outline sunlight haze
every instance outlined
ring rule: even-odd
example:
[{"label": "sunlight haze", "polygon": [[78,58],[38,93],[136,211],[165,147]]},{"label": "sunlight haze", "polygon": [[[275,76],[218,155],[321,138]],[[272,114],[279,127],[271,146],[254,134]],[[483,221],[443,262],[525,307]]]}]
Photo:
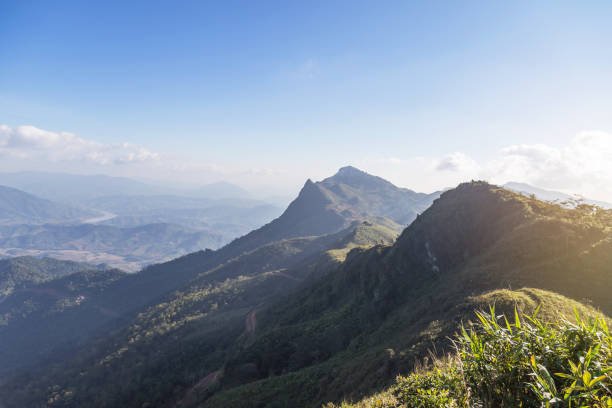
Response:
[{"label": "sunlight haze", "polygon": [[[429,192],[475,178],[494,182],[521,181],[612,201],[612,187],[603,179],[612,176],[612,119],[609,96],[612,90],[609,4],[598,0],[579,8],[575,2],[389,2],[383,8],[372,2],[180,2],[114,2],[95,5],[78,2],[5,2],[0,5],[0,137],[1,171],[10,172],[30,169],[113,175],[201,183],[226,180],[252,190],[265,189],[278,194],[293,194],[308,177],[319,179],[345,164],[352,164],[406,187]],[[575,163],[585,160],[590,164],[585,168]]]}]

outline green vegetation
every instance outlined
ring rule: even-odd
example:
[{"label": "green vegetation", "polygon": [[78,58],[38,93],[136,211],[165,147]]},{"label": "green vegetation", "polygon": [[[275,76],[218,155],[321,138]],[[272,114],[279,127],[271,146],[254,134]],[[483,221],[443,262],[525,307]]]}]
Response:
[{"label": "green vegetation", "polygon": [[[388,390],[355,404],[342,403],[342,408],[359,407],[416,408],[475,407],[523,407],[527,408],[548,407],[582,407],[605,408],[612,406],[612,339],[606,318],[599,316],[581,317],[576,311],[574,322],[563,317],[551,322],[542,320],[538,317],[539,307],[531,314],[519,314],[515,308],[513,323],[506,315],[496,315],[495,306],[490,306],[490,313],[476,312],[477,322],[467,330],[463,327],[454,340],[457,353],[444,359],[434,359],[427,370],[421,368],[406,377],[399,376],[393,386]],[[330,403],[325,406],[331,408],[337,406]]]},{"label": "green vegetation", "polygon": [[[355,396],[387,385],[398,372],[410,372],[416,359],[424,357],[429,349],[448,350],[450,346],[446,340],[475,307],[497,301],[499,307],[517,302],[533,308],[539,303],[550,304],[551,311],[567,310],[568,298],[552,292],[557,292],[600,308],[606,314],[612,313],[609,245],[611,213],[586,207],[571,210],[544,203],[483,183],[469,183],[447,192],[405,230],[393,246],[378,246],[368,250],[353,250],[337,270],[262,314],[256,337],[226,363],[220,392],[205,402],[204,406],[271,406],[266,401],[273,395],[280,395],[299,406],[315,406],[320,402]],[[505,292],[507,287],[528,287],[539,288]],[[581,311],[583,306],[573,303]]]},{"label": "green vegetation", "polygon": [[96,268],[91,265],[69,261],[64,261],[51,258],[15,257],[16,258],[0,259],[0,299],[16,290],[22,289],[32,285],[77,272],[93,269]]},{"label": "green vegetation", "polygon": [[[58,346],[64,346],[66,342],[76,342],[83,339],[102,323],[107,322],[110,311],[100,307],[96,299],[110,287],[127,275],[123,272],[118,270],[89,270],[74,273],[34,285],[15,291],[0,303],[0,362],[0,375],[4,375],[17,367],[25,367],[36,362],[40,358],[53,351],[59,359],[64,355]],[[53,260],[46,261],[53,264]]]},{"label": "green vegetation", "polygon": [[[384,201],[368,200],[362,206],[358,201],[385,189],[375,178],[347,169],[327,181],[307,184],[282,217],[217,251],[195,253],[118,280],[94,299],[97,305],[114,308],[124,321],[64,361],[40,367],[35,377],[24,375],[6,379],[0,389],[6,407],[34,406],[241,407],[268,408],[290,406],[319,408],[322,404],[358,401],[392,386],[398,373],[414,373],[415,363],[430,355],[447,355],[455,350],[450,339],[463,324],[468,336],[485,337],[472,313],[494,303],[498,314],[532,316],[539,304],[538,322],[553,322],[561,314],[568,316],[576,309],[589,328],[591,318],[612,313],[612,212],[585,206],[567,210],[481,182],[467,183],[443,194],[394,241],[399,218],[378,218],[371,212],[365,216],[358,209],[383,210]],[[488,404],[476,391],[460,394],[476,384],[478,377],[457,376],[458,362],[471,357],[459,354],[402,380],[406,399],[416,390],[448,385],[424,396],[437,404],[464,404],[477,398]],[[548,363],[544,350],[534,361],[512,360],[524,381],[533,380],[531,372]],[[390,403],[404,403],[392,388],[379,396]],[[563,337],[562,321],[548,326],[557,340]],[[504,348],[496,328],[487,346]],[[528,336],[514,325],[509,336]],[[523,318],[521,329],[539,326]],[[563,380],[559,380],[557,391],[565,393]],[[346,184],[357,177],[361,183]],[[597,333],[605,329],[598,322]]]},{"label": "green vegetation", "polygon": [[318,236],[335,233],[350,226],[354,222],[374,217],[385,218],[396,224],[405,225],[414,220],[418,213],[424,211],[438,197],[438,193],[424,194],[397,187],[382,178],[371,175],[349,166],[342,168],[333,176],[318,182],[307,181],[296,199],[292,202],[281,216],[268,224],[234,241],[220,251],[236,257],[244,252],[275,241],[290,238],[309,236]]},{"label": "green vegetation", "polygon": [[[29,387],[14,393],[7,401],[17,400],[28,405],[36,406],[37,401],[48,400],[50,406],[81,405],[113,406],[128,398],[141,404],[166,402],[186,398],[194,384],[219,368],[234,351],[236,345],[248,340],[252,335],[247,320],[276,300],[285,296],[315,276],[324,275],[343,260],[335,258],[339,252],[348,252],[348,248],[371,245],[378,242],[391,242],[400,231],[388,220],[385,227],[370,222],[360,223],[338,233],[319,237],[298,238],[280,241],[263,246],[201,273],[187,285],[135,316],[131,323],[98,341],[92,343],[80,353],[71,365],[61,364],[39,374],[37,380],[29,379]],[[39,384],[53,385],[54,392],[42,391]],[[209,393],[210,388],[199,391],[200,397]],[[23,377],[16,377],[15,382],[23,381]]]}]

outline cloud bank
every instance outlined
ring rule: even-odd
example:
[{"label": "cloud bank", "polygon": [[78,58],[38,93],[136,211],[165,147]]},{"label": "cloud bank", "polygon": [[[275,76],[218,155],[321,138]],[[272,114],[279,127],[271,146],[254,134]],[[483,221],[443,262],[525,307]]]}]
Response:
[{"label": "cloud bank", "polygon": [[578,134],[565,146],[553,146],[542,144],[518,144],[505,147],[485,160],[477,161],[464,152],[455,152],[439,157],[414,157],[405,159],[393,158],[363,160],[360,164],[370,172],[383,176],[387,175],[396,184],[419,190],[428,191],[437,188],[452,187],[461,182],[476,179],[482,179],[497,184],[503,184],[512,181],[528,183],[539,187],[584,195],[588,197],[612,202],[612,134],[601,131],[585,131]]},{"label": "cloud bank", "polygon": [[99,165],[124,164],[159,160],[160,155],[150,151],[141,146],[129,143],[111,144],[106,144],[82,138],[74,134],[66,132],[52,132],[32,126],[19,126],[15,128],[11,128],[5,125],[0,125],[0,156],[24,159],[33,159],[41,161],[59,162],[74,161],[88,162]]},{"label": "cloud bank", "polygon": [[130,143],[109,144],[80,137],[72,133],[47,131],[33,126],[10,127],[0,124],[0,171],[39,170],[47,171],[92,172],[184,182],[204,183],[223,180],[262,190],[272,186],[279,191],[293,191],[301,186],[306,178],[327,175],[343,165],[351,164],[387,179],[398,185],[420,191],[432,191],[474,179],[483,179],[499,185],[512,181],[528,183],[539,187],[580,194],[590,198],[612,202],[612,134],[601,131],[586,131],[578,133],[565,147],[534,143],[509,145],[481,161],[471,157],[468,152],[452,152],[436,157],[415,156],[406,158],[398,157],[367,158],[351,163],[324,164],[323,168],[297,165],[290,169],[276,167],[270,158],[262,158],[263,168],[253,168],[237,164],[204,162],[153,152],[145,147]]},{"label": "cloud bank", "polygon": [[584,131],[575,136],[567,146],[555,147],[539,144],[526,144],[509,146],[503,149],[499,158],[483,165],[482,174],[486,177],[497,181],[509,179],[528,182],[542,187],[569,190],[582,190],[589,194],[605,194],[612,198],[612,134],[600,131]]}]

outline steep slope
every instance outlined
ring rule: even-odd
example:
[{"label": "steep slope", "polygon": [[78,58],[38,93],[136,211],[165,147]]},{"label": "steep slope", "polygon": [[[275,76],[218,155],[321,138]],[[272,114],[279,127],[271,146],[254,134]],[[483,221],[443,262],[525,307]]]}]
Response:
[{"label": "steep slope", "polygon": [[[187,403],[198,393],[207,389],[199,383],[220,367],[238,339],[248,339],[257,324],[256,311],[275,299],[286,296],[313,276],[321,276],[341,262],[341,253],[346,253],[349,249],[379,242],[393,242],[398,231],[369,222],[359,223],[338,233],[317,237],[297,238],[275,242],[246,253],[202,274],[182,289],[171,294],[136,317],[130,324],[109,337],[90,345],[71,364],[63,364],[56,369],[39,376],[38,384],[33,385],[39,396],[15,394],[15,398],[21,398],[21,403],[35,404],[35,397],[41,397],[42,383],[50,381],[71,390],[67,401],[62,392],[42,396],[57,400],[57,404],[92,404],[100,406],[132,405],[137,406],[155,401],[156,406],[169,404],[178,399]],[[112,401],[108,399],[109,391],[113,396]]]},{"label": "steep slope", "polygon": [[[573,321],[574,310],[584,317],[601,316],[599,311],[592,307],[549,291],[530,288],[523,288],[519,290],[498,290],[486,292],[479,296],[468,297],[456,304],[449,302],[444,309],[428,310],[423,308],[416,310],[420,315],[408,309],[392,315],[387,323],[370,339],[362,335],[354,340],[365,344],[355,345],[319,364],[314,364],[296,371],[288,372],[217,393],[194,406],[205,407],[315,407],[370,408],[384,405],[377,405],[378,400],[389,400],[376,392],[388,387],[398,374],[407,375],[421,362],[431,358],[432,353],[440,358],[444,358],[444,353],[453,349],[448,339],[455,336],[462,323],[470,327],[475,317],[474,311],[488,311],[493,304],[498,313],[513,317],[515,306],[519,313],[533,313],[540,305],[539,316],[546,321],[553,321],[563,315]],[[220,388],[219,380],[220,374],[217,379],[216,390]],[[346,402],[361,401],[354,405]],[[373,394],[374,398],[363,398]],[[332,406],[325,403],[337,403]]]},{"label": "steep slope", "polygon": [[[77,342],[90,331],[98,327],[100,318],[104,319],[106,314],[111,313],[96,301],[97,296],[106,290],[114,282],[125,276],[125,271],[110,270],[87,270],[74,273],[15,291],[0,303],[0,362],[0,376],[5,375],[17,366],[25,366],[39,359],[44,359],[57,345],[67,348],[65,332],[71,332],[70,342]],[[62,349],[56,349],[55,353],[61,353]]]},{"label": "steep slope", "polygon": [[[383,216],[387,213],[380,211],[370,214],[364,209],[368,207],[368,196],[364,196],[359,211],[346,211],[351,208],[351,203],[345,202],[338,198],[334,200],[329,198],[328,187],[348,185],[336,181],[335,177],[342,174],[342,169],[337,175],[322,182],[315,183],[308,181],[297,197],[289,206],[282,215],[270,223],[235,240],[216,251],[202,251],[193,253],[166,263],[152,266],[123,280],[113,287],[109,307],[124,311],[135,311],[171,291],[179,288],[198,275],[225,263],[231,259],[270,243],[291,238],[332,234],[350,226],[358,218],[352,213],[357,212],[365,216]],[[379,178],[357,171],[359,176],[351,182],[355,191],[372,189],[372,184],[379,185],[395,193],[394,199],[399,200],[407,194],[413,196]],[[436,195],[430,196],[413,193],[419,197],[419,206],[427,205]],[[393,231],[397,226],[394,221],[378,219],[375,222],[384,224]],[[404,208],[404,204],[396,203],[395,207],[390,204],[393,208]],[[410,217],[410,213],[399,218]]]},{"label": "steep slope", "polygon": [[15,224],[24,224],[22,223],[32,224],[70,222],[78,221],[82,219],[93,217],[97,214],[95,211],[80,209],[46,200],[10,187],[0,186],[0,225]]},{"label": "steep slope", "polygon": [[0,259],[0,301],[6,296],[16,290],[22,289],[32,285],[77,272],[94,269],[95,267],[87,264],[68,261],[63,261],[51,258],[15,257],[16,258]]},{"label": "steep slope", "polygon": [[[445,193],[407,228],[393,246],[380,246],[367,250],[354,250],[337,270],[287,300],[261,312],[256,337],[226,363],[218,387],[227,390],[207,401],[203,406],[269,406],[265,399],[272,394],[293,402],[295,406],[318,406],[326,400],[337,400],[382,385],[400,371],[405,371],[430,348],[444,349],[446,335],[455,330],[459,321],[472,313],[473,299],[493,298],[487,292],[508,288],[529,287],[553,291],[577,300],[585,299],[609,315],[612,311],[612,240],[612,213],[584,207],[572,211],[535,200],[484,183],[470,183]],[[552,294],[552,308],[562,306],[563,300],[554,301]],[[537,303],[535,292],[526,292]]]},{"label": "steep slope", "polygon": [[[269,224],[235,241],[216,251],[209,250],[196,252],[168,262],[148,267],[138,273],[123,277],[112,283],[108,289],[98,294],[95,300],[99,310],[105,310],[104,314],[95,312],[90,316],[80,316],[74,320],[88,319],[96,323],[82,329],[77,327],[60,326],[62,331],[56,338],[68,343],[73,342],[73,337],[82,340],[92,336],[96,330],[109,330],[120,327],[148,307],[163,302],[164,297],[173,291],[183,288],[192,280],[198,276],[217,269],[217,273],[211,273],[208,278],[213,285],[225,281],[227,268],[219,273],[218,267],[244,254],[256,250],[262,246],[292,238],[336,234],[348,234],[351,226],[358,218],[350,209],[350,203],[335,198],[336,204],[328,208],[330,201],[320,183],[308,182],[297,198],[281,216]],[[392,220],[374,217],[371,221],[372,226],[380,223],[380,227],[372,228],[373,234],[357,234],[355,243],[360,239],[366,242],[371,238],[393,234],[399,226]],[[385,189],[397,192],[397,197],[403,197],[406,193],[381,179],[359,172],[360,177],[352,181],[354,191],[373,189],[362,181],[368,180],[375,185],[383,185]],[[333,264],[344,257],[345,247],[339,246],[335,251],[325,256],[326,264]],[[367,214],[368,199],[365,195],[360,204],[359,214]],[[324,183],[328,186],[348,186],[333,180],[333,176]],[[76,308],[74,312],[88,314],[91,310]],[[36,337],[41,341],[46,336],[42,329]],[[62,344],[45,344],[46,349],[52,349]],[[342,211],[350,215],[340,214],[338,203],[342,204]],[[293,257],[292,262],[300,261],[300,257]],[[316,251],[323,250],[320,245]],[[290,267],[289,263],[282,267]]]},{"label": "steep slope", "polygon": [[[568,210],[481,182],[465,184],[444,194],[403,232],[392,246],[375,238],[368,242],[380,244],[368,249],[354,243],[362,237],[375,237],[373,230],[386,230],[373,222],[357,224],[348,234],[336,234],[338,240],[322,257],[312,258],[301,255],[327,238],[298,238],[263,246],[238,258],[219,263],[221,250],[175,260],[176,272],[198,275],[191,283],[158,302],[113,336],[113,341],[101,341],[69,363],[41,373],[37,379],[18,377],[6,383],[0,391],[9,406],[36,405],[36,401],[52,401],[52,407],[88,403],[94,406],[156,406],[253,407],[298,406],[319,407],[323,402],[357,398],[390,382],[398,372],[406,372],[431,349],[443,351],[449,346],[446,336],[451,335],[461,321],[469,321],[475,309],[496,301],[502,310],[510,310],[515,302],[528,311],[542,301],[547,314],[567,313],[574,305],[587,314],[594,311],[570,299],[584,300],[610,315],[612,286],[612,213],[585,206]],[[191,257],[208,259],[218,266],[188,270]],[[23,382],[28,383],[26,393],[8,393]],[[289,267],[288,259],[301,260]],[[49,392],[50,383],[60,386]]]},{"label": "steep slope", "polygon": [[370,175],[353,167],[348,166],[342,168],[333,176],[316,183],[308,180],[297,197],[280,217],[268,224],[234,241],[221,251],[227,253],[240,253],[273,241],[302,236],[322,235],[336,232],[350,225],[353,221],[373,217],[385,217],[401,225],[409,223],[421,212],[430,206],[439,193],[425,194],[397,187],[382,178]]},{"label": "steep slope", "polygon": [[379,177],[371,175],[353,167],[349,166],[340,169],[337,174],[320,182],[321,187],[325,190],[326,194],[332,201],[336,210],[342,213],[346,211],[351,217],[360,218],[365,215],[386,217],[401,225],[406,225],[412,222],[418,214],[422,212],[432,204],[433,200],[439,197],[440,193],[436,192],[431,194],[417,193],[411,190],[397,187],[391,183]]}]

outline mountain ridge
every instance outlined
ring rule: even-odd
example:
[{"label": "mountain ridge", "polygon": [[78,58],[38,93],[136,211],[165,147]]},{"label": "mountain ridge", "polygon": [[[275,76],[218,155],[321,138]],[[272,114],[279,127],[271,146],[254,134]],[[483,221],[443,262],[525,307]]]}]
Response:
[{"label": "mountain ridge", "polygon": [[44,199],[15,188],[0,185],[0,225],[4,225],[28,223],[58,223],[73,222],[98,215],[96,211],[82,209]]},{"label": "mountain ridge", "polygon": [[[592,211],[585,207],[566,209],[483,182],[465,183],[440,195],[429,208],[421,212],[391,245],[388,232],[402,227],[390,217],[373,216],[382,213],[399,219],[403,205],[388,205],[386,197],[402,197],[402,204],[421,204],[420,197],[397,192],[397,188],[347,169],[341,175],[342,180],[307,181],[299,195],[280,218],[219,250],[194,253],[162,265],[150,266],[143,275],[129,276],[114,284],[119,303],[131,301],[133,324],[119,328],[120,337],[90,346],[100,354],[80,354],[72,363],[44,373],[27,384],[44,401],[53,398],[55,406],[94,400],[97,406],[153,404],[164,407],[263,407],[286,406],[320,407],[323,402],[357,398],[390,383],[398,372],[406,372],[433,347],[443,352],[449,348],[446,338],[472,314],[473,308],[494,300],[509,307],[515,299],[530,307],[544,300],[547,315],[569,310],[574,306],[590,314],[595,311],[584,302],[611,314],[612,211]],[[321,236],[292,237],[313,227],[301,224],[303,220],[320,221],[331,214],[339,224],[315,227],[332,231],[348,222],[352,229]],[[170,290],[134,303],[134,296],[158,288],[153,282]],[[319,244],[339,239],[321,255]],[[0,393],[5,394],[21,377],[10,380]],[[48,392],[50,383],[61,383],[59,391]],[[371,195],[382,194],[385,199],[370,199]],[[355,221],[366,213],[370,220]],[[79,361],[90,361],[90,366],[79,365]],[[114,399],[104,397],[110,389]],[[108,380],[110,371],[117,380]]]},{"label": "mountain ridge", "polygon": [[[281,304],[276,305],[259,316],[259,335],[224,366],[224,375],[218,379],[222,392],[203,406],[268,406],[260,399],[239,403],[256,384],[261,395],[269,395],[268,391],[285,384],[289,400],[300,398],[301,406],[315,406],[326,401],[314,397],[307,405],[296,392],[306,386],[315,395],[328,395],[328,401],[350,394],[351,390],[340,382],[328,387],[326,383],[310,383],[311,377],[300,377],[301,370],[334,373],[332,377],[351,378],[352,365],[362,360],[364,373],[377,370],[375,361],[384,366],[384,353],[375,358],[369,350],[391,348],[395,354],[412,349],[415,356],[425,357],[428,345],[410,332],[410,327],[425,333],[434,329],[445,335],[432,337],[439,350],[445,349],[444,336],[452,334],[462,315],[448,313],[471,298],[508,287],[527,287],[555,292],[572,299],[589,298],[593,305],[608,314],[612,313],[610,267],[612,212],[603,212],[593,220],[593,214],[576,209],[567,209],[528,198],[486,183],[468,183],[446,192],[407,228],[393,245],[353,250],[338,270]],[[395,358],[395,369],[409,370],[414,360]],[[374,376],[360,385],[352,384],[364,391],[381,382]],[[258,368],[247,374],[245,368],[253,364]],[[394,377],[392,369],[385,374],[389,381]],[[436,320],[441,329],[427,327]],[[562,305],[548,304],[552,311]],[[584,251],[598,251],[589,257]]]}]

